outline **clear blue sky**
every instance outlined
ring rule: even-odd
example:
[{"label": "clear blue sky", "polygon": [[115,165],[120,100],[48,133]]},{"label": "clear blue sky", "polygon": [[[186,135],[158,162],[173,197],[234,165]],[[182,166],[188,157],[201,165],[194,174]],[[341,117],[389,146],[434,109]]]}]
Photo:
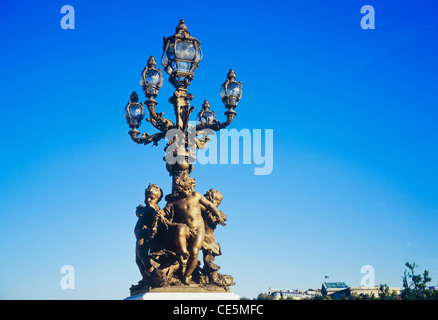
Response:
[{"label": "clear blue sky", "polygon": [[[218,93],[229,69],[233,67],[245,88],[232,129],[274,129],[274,171],[268,176],[254,176],[254,165],[198,165],[193,172],[199,193],[217,187],[225,196],[221,209],[228,214],[228,226],[218,228],[216,237],[224,254],[216,259],[223,273],[235,276],[234,293],[252,298],[270,288],[320,288],[325,276],[358,287],[363,264],[375,267],[375,282],[401,287],[405,261],[415,262],[431,272],[432,284],[438,284],[438,241],[436,235],[438,219],[438,41],[437,4],[432,1],[249,1],[192,1],[185,6],[179,1],[13,1],[0,3],[0,253],[0,299],[122,299],[129,295],[129,287],[140,279],[134,256],[135,207],[143,201],[144,188],[152,181],[169,193],[171,182],[162,159],[163,141],[159,147],[139,146],[131,142],[122,112],[132,91],[142,92],[137,80],[149,56],[161,57],[162,37],[172,35],[179,20],[183,17],[191,34],[200,40],[204,56],[190,88],[197,109],[207,98],[218,116],[225,112]],[[157,99],[157,109],[170,117],[173,112],[168,100],[173,90],[167,79]],[[360,29],[361,7],[367,4],[375,6],[375,30]],[[62,30],[60,8],[67,3],[75,7],[75,30]],[[63,290],[60,286],[62,265],[75,267],[75,290]],[[147,122],[139,129],[151,132]]]}]

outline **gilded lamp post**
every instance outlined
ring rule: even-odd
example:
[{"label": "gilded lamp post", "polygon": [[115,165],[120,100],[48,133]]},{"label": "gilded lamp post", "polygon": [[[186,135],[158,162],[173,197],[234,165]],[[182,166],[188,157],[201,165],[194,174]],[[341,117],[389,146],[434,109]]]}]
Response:
[{"label": "gilded lamp post", "polygon": [[[129,134],[134,142],[145,145],[151,143],[157,145],[160,140],[166,137],[169,130],[178,128],[184,135],[184,141],[170,141],[168,147],[174,143],[181,144],[178,148],[172,148],[181,153],[172,155],[178,163],[165,166],[173,177],[183,172],[190,173],[193,169],[192,163],[195,159],[194,151],[189,144],[189,122],[191,114],[195,108],[189,104],[194,96],[187,91],[202,58],[202,53],[199,40],[191,36],[183,20],[180,20],[174,35],[163,39],[163,52],[161,60],[165,72],[169,74],[169,82],[174,86],[175,90],[169,101],[174,106],[175,118],[174,122],[163,117],[164,113],[156,113],[155,109],[157,104],[156,98],[163,83],[163,75],[160,69],[156,69],[157,63],[154,57],[150,57],[141,75],[140,84],[146,97],[145,104],[150,117],[145,119],[160,131],[152,135],[146,133],[140,134],[138,129],[145,114],[145,109],[142,103],[138,101],[137,92],[132,93],[130,100],[125,109],[125,117],[131,130]],[[230,125],[237,114],[235,110],[242,95],[242,86],[240,82],[236,82],[236,75],[233,69],[228,72],[226,80],[220,88],[220,96],[227,110],[225,113],[226,121],[220,123],[216,118],[214,113],[209,110],[210,106],[206,99],[201,111],[198,115],[198,120],[196,126],[196,137],[205,129],[210,129],[217,131]],[[209,140],[204,138],[195,138],[195,146],[200,147],[205,147]]]},{"label": "gilded lamp post", "polygon": [[[156,113],[157,103],[156,99],[163,84],[163,74],[154,57],[149,58],[140,78],[140,84],[147,100],[143,104],[135,91],[131,94],[130,100],[125,108],[125,117],[130,128],[129,134],[134,143],[157,145],[161,139],[166,138],[165,154],[166,168],[172,177],[172,192],[166,196],[167,205],[162,209],[157,206],[164,192],[157,186],[151,183],[145,192],[145,206],[138,206],[136,213],[139,218],[136,228],[137,245],[136,260],[143,278],[138,285],[131,287],[131,293],[165,287],[174,289],[181,285],[196,285],[204,290],[220,291],[218,287],[228,292],[228,286],[234,284],[232,277],[216,273],[219,268],[213,261],[215,256],[220,255],[220,248],[212,233],[218,224],[225,225],[226,215],[217,209],[223,197],[219,191],[211,189],[202,195],[194,191],[195,180],[190,178],[197,148],[205,148],[209,141],[208,130],[218,131],[230,125],[237,114],[235,110],[242,95],[242,84],[236,81],[235,71],[230,69],[224,82],[220,88],[220,95],[226,109],[224,122],[219,122],[206,99],[197,117],[196,126],[189,125],[191,114],[196,108],[189,103],[193,97],[187,90],[202,59],[202,52],[199,40],[191,36],[183,20],[180,20],[174,35],[163,38],[163,51],[161,62],[165,72],[169,75],[168,81],[176,89],[168,101],[173,105],[175,118],[172,120],[165,118],[163,112]],[[147,112],[148,116],[145,120],[159,131],[154,134],[142,133],[138,130]],[[198,254],[202,250],[204,263],[202,269],[198,264]]]}]

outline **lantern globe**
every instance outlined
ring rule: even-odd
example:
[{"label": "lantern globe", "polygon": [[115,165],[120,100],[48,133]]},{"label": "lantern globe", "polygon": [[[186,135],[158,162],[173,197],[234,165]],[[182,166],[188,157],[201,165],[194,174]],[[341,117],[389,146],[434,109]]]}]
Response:
[{"label": "lantern globe", "polygon": [[236,75],[233,69],[229,69],[231,70],[228,72],[226,81],[221,85],[220,90],[220,95],[222,100],[226,107],[237,107],[238,103],[242,96],[242,86],[240,82],[235,82]]},{"label": "lantern globe", "polygon": [[170,75],[169,81],[176,87],[187,87],[193,79],[195,70],[197,69],[202,58],[202,51],[200,47],[200,41],[190,35],[183,19],[181,19],[176,29],[176,33],[169,37],[164,37],[163,42],[163,52],[161,60],[162,65],[166,73]]},{"label": "lantern globe", "polygon": [[159,91],[163,84],[163,78],[162,74],[161,69],[156,69],[156,62],[155,57],[151,56],[148,61],[146,66],[142,72],[140,78],[140,84],[146,97],[153,98],[157,96]]}]

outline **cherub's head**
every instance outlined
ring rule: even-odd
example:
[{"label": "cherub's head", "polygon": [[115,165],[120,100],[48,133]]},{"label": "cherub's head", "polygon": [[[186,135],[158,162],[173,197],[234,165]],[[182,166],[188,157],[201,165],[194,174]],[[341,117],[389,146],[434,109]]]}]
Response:
[{"label": "cherub's head", "polygon": [[223,199],[223,196],[220,191],[219,191],[215,189],[210,189],[205,193],[204,197],[211,202],[217,207],[220,205]]},{"label": "cherub's head", "polygon": [[188,173],[183,173],[175,178],[175,192],[179,195],[183,195],[187,197],[193,194],[195,185],[196,184],[194,179],[192,179]]},{"label": "cherub's head", "polygon": [[145,188],[145,203],[147,204],[156,203],[160,202],[163,196],[163,192],[161,188],[155,184],[151,184],[151,182],[146,190]]}]

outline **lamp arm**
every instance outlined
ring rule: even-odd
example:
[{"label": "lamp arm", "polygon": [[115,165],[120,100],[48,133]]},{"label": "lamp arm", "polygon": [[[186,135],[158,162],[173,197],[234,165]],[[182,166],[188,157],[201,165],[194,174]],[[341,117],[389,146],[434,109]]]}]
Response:
[{"label": "lamp arm", "polygon": [[164,138],[166,134],[165,132],[161,132],[150,135],[147,133],[143,133],[139,139],[138,135],[141,133],[136,129],[135,128],[128,132],[131,137],[132,140],[138,144],[142,144],[146,145],[152,142],[153,142],[153,145],[157,146],[159,141]]},{"label": "lamp arm", "polygon": [[150,116],[150,118],[146,118],[146,121],[150,122],[155,128],[162,132],[166,132],[167,131],[171,128],[175,126],[173,122],[170,120],[163,117],[163,112],[157,114],[155,111],[155,107],[157,103],[154,99],[150,98],[145,102],[145,103],[148,109]]},{"label": "lamp arm", "polygon": [[227,118],[226,122],[224,122],[220,125],[224,128],[228,126],[232,123],[234,119],[237,114],[237,112],[235,112],[233,107],[228,107],[229,109],[223,114],[225,114]]},{"label": "lamp arm", "polygon": [[221,123],[217,121],[215,121],[211,123],[205,123],[197,124],[196,127],[196,131],[200,131],[204,129],[211,129],[215,131],[218,131],[228,126],[232,123],[234,119],[237,114],[237,112],[235,112],[233,107],[226,107],[230,109],[228,110],[224,113],[226,115],[227,119],[226,121]]}]

